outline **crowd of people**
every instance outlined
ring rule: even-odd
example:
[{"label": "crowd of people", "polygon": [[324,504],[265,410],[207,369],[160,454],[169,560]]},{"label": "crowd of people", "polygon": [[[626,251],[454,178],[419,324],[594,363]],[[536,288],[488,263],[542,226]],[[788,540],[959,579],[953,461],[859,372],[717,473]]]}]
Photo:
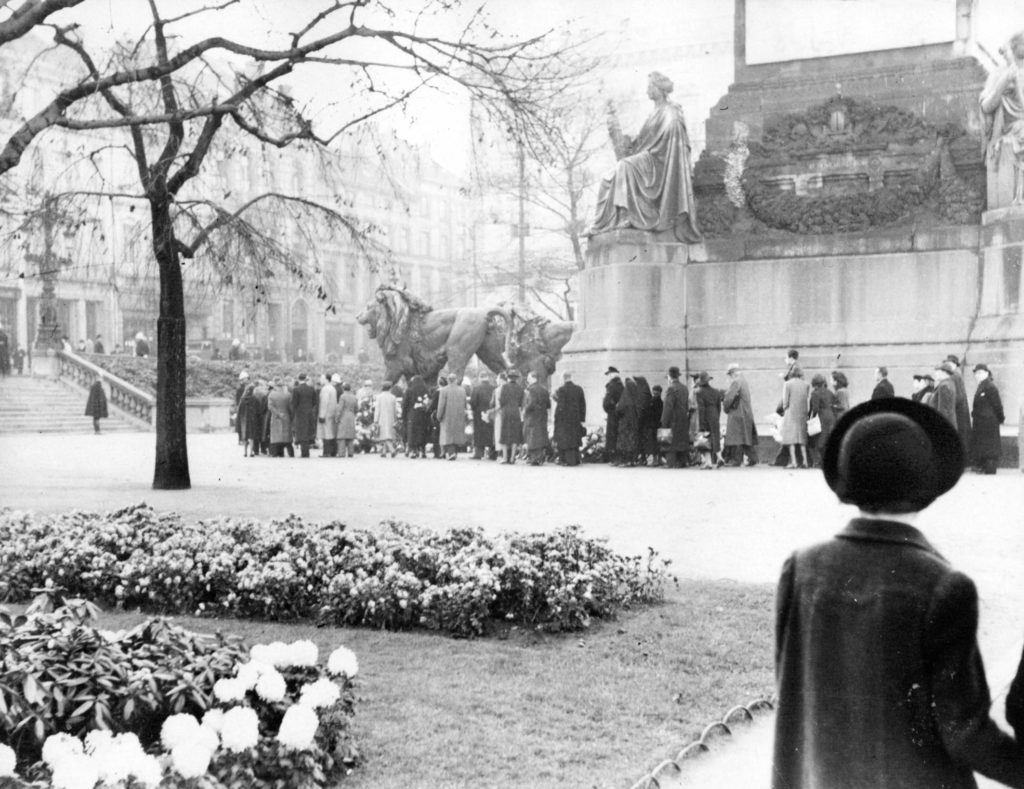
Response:
[{"label": "crowd of people", "polygon": [[[352,457],[358,450],[375,450],[383,457],[456,459],[469,447],[475,457],[514,463],[579,465],[586,451],[590,460],[585,393],[566,372],[553,392],[531,372],[524,382],[518,369],[492,375],[484,371],[473,383],[455,374],[442,374],[433,386],[417,375],[404,387],[386,381],[377,392],[369,379],[356,389],[337,374],[324,374],[316,384],[303,373],[294,380],[250,381],[243,371],[236,394],[236,427],[247,456],[294,454],[295,445],[306,458],[313,447],[320,447],[322,457]],[[599,459],[615,466],[716,469],[725,466],[752,466],[764,461],[790,469],[822,467],[824,448],[838,419],[851,407],[849,383],[842,370],[813,374],[807,382],[796,348],[788,351],[770,431],[779,449],[773,461],[758,456],[760,441],[750,387],[739,364],[729,364],[722,389],[714,385],[714,376],[703,370],[687,379],[676,365],[668,368],[664,383],[652,385],[643,375],[623,376],[616,367],[608,367],[602,404],[605,420]],[[1005,418],[998,390],[985,363],[972,369],[978,384],[971,408],[956,355],[948,356],[930,372],[913,376],[913,399],[938,411],[955,426],[975,471],[994,474],[1000,458],[999,426]],[[885,367],[878,367],[871,399],[892,398],[896,394]]]}]

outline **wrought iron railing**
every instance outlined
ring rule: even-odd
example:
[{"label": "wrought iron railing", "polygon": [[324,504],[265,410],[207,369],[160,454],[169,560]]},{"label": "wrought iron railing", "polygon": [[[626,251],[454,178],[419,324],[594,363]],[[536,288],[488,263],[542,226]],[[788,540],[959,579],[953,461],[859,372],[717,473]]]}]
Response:
[{"label": "wrought iron railing", "polygon": [[106,382],[110,392],[109,403],[129,416],[153,426],[156,401],[154,396],[115,376],[89,361],[69,351],[58,351],[57,355],[60,361],[60,377],[68,379],[83,388],[89,388],[101,375]]}]

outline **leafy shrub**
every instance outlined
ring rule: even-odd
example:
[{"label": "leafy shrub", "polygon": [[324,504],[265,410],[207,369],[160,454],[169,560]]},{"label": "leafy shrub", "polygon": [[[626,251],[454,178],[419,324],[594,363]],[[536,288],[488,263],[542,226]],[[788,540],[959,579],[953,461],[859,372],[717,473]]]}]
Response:
[{"label": "leafy shrub", "polygon": [[[127,632],[113,633],[98,630],[90,623],[89,607],[76,600],[49,613],[0,614],[0,741],[9,742],[29,784],[17,779],[0,780],[0,786],[57,786],[58,751],[83,751],[78,738],[85,738],[85,750],[101,775],[129,768],[109,763],[135,757],[150,762],[145,774],[164,774],[160,786],[262,787],[319,787],[331,785],[359,758],[348,727],[354,711],[353,677],[358,669],[354,655],[342,648],[332,654],[325,669],[318,665],[317,647],[311,643],[258,645],[250,651],[238,641],[198,635],[159,619],[150,620]],[[252,724],[248,743],[222,716],[240,708],[248,709]],[[299,712],[313,722],[304,735],[293,727],[288,735],[286,720],[294,706],[315,711]],[[209,748],[208,768],[200,764],[205,783],[192,783],[184,764],[195,767],[196,751]],[[176,753],[175,740],[188,730],[197,736]],[[156,753],[161,747],[168,752],[157,762],[142,752]],[[135,746],[116,754],[106,747],[116,744]],[[127,786],[155,785],[136,776]],[[121,785],[122,778],[103,777],[104,785]],[[131,741],[110,740],[117,733],[131,733]],[[209,731],[200,732],[200,718]]]},{"label": "leafy shrub", "polygon": [[393,521],[383,523],[378,531],[349,530],[341,523],[309,524],[296,517],[264,523],[226,518],[187,524],[175,515],[159,515],[143,504],[106,514],[77,513],[50,517],[0,510],[0,577],[7,578],[7,596],[24,600],[34,589],[49,584],[104,603],[168,613],[218,614],[276,620],[319,618],[330,623],[397,629],[424,627],[462,636],[483,635],[490,619],[505,619],[549,630],[576,630],[588,626],[592,617],[610,617],[625,606],[662,599],[668,564],[653,552],[645,559],[615,555],[601,541],[585,538],[578,527],[569,527],[548,535],[509,535],[488,539],[480,529],[458,529],[443,533]]}]

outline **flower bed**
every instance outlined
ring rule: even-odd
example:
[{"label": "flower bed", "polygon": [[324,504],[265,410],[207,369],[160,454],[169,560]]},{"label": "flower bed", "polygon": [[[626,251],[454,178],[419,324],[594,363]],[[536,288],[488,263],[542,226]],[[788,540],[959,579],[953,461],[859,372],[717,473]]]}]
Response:
[{"label": "flower bed", "polygon": [[[339,373],[344,381],[355,382],[370,379],[376,381],[382,380],[383,370],[379,367],[365,364],[311,363],[205,360],[190,356],[187,364],[186,396],[192,398],[227,397],[233,399],[239,382],[239,374],[244,370],[249,372],[250,378],[271,380],[279,376],[291,383],[302,371],[312,376],[311,382],[315,387],[320,372]],[[86,358],[143,391],[156,392],[156,359],[114,355],[83,354]]]},{"label": "flower bed", "polygon": [[0,786],[69,789],[168,787],[319,787],[335,785],[358,756],[348,731],[354,703],[353,679],[359,668],[354,655],[342,646],[331,655],[325,668],[318,665],[318,649],[311,641],[255,645],[250,652],[240,642],[198,635],[159,619],[149,620],[126,632],[113,633],[97,630],[90,622],[89,605],[77,600],[50,613],[0,614],[0,740],[0,749]]},{"label": "flower bed", "polygon": [[378,530],[349,530],[342,523],[312,524],[294,516],[268,523],[227,518],[189,523],[176,514],[158,515],[144,503],[106,514],[75,512],[55,516],[0,510],[0,578],[9,599],[25,599],[35,587],[58,586],[70,594],[110,604],[161,612],[225,615],[275,620],[318,619],[323,622],[397,629],[423,627],[461,636],[484,635],[489,621],[499,619],[557,632],[588,627],[592,617],[610,618],[623,608],[662,600],[666,584],[674,579],[652,548],[646,557],[625,557],[610,550],[602,541],[584,538],[579,527],[567,527],[549,534],[510,534],[488,539],[480,529],[456,529],[442,534],[403,523],[384,522]]}]

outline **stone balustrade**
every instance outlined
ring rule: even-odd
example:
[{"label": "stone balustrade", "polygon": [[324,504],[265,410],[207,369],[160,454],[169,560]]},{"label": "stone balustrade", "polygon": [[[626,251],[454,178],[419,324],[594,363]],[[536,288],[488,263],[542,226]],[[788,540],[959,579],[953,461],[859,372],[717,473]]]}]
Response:
[{"label": "stone balustrade", "polygon": [[154,396],[137,388],[87,360],[69,351],[57,351],[59,362],[59,376],[87,389],[101,376],[106,380],[109,390],[108,402],[127,415],[151,426],[154,425],[156,401]]}]

